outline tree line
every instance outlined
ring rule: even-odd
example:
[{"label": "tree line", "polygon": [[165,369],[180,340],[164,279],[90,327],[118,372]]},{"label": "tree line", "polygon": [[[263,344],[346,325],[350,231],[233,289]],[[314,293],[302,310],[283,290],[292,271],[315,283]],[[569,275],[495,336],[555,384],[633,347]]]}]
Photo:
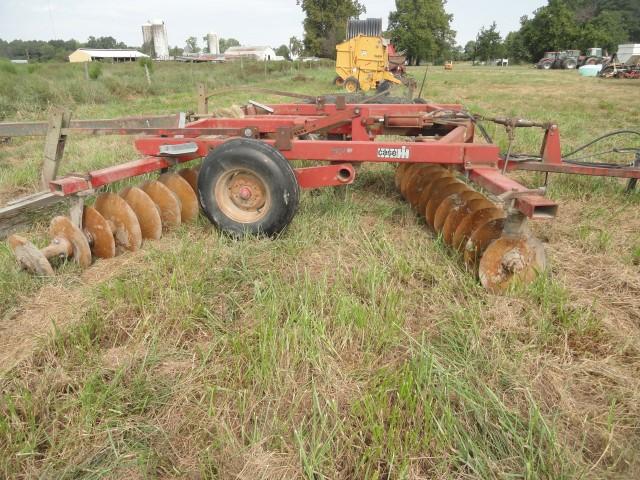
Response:
[{"label": "tree line", "polygon": [[21,59],[42,62],[54,60],[61,61],[65,61],[70,53],[79,48],[114,49],[115,48],[128,48],[124,42],[119,42],[114,38],[109,36],[105,37],[98,37],[90,36],[86,42],[82,43],[74,39],[68,40],[51,40],[47,41],[37,40],[17,40],[7,41],[0,39],[0,57],[15,59]]},{"label": "tree line", "polygon": [[640,41],[640,0],[549,0],[548,4],[536,10],[531,17],[522,16],[520,30],[508,33],[503,40],[494,22],[489,28],[482,28],[474,41],[469,42],[464,49],[465,55],[470,59],[485,61],[496,58],[507,57],[516,62],[535,62],[543,56],[545,51],[554,51],[574,49],[584,52],[590,48],[602,48],[612,54],[615,53],[619,44]]},{"label": "tree line", "polygon": [[[463,47],[456,44],[456,33],[451,27],[453,16],[446,11],[446,0],[395,0],[395,9],[389,15],[388,31],[384,35],[392,40],[397,49],[405,52],[410,64],[418,65],[422,62],[441,62],[445,60],[472,60],[485,61],[506,57],[515,62],[526,62],[537,61],[546,51],[572,49],[585,50],[592,47],[599,47],[614,53],[619,43],[640,42],[640,0],[549,0],[547,5],[536,10],[532,16],[523,15],[519,30],[502,37],[495,22],[479,31],[475,40],[469,42]],[[303,46],[305,54],[335,59],[335,46],[345,39],[347,21],[366,13],[366,7],[358,0],[295,0],[305,13]]]}]

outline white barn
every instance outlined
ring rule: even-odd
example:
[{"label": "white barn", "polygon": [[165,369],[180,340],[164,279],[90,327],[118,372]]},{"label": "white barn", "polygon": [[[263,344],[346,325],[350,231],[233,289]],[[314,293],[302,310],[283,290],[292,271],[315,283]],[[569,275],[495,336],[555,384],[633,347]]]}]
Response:
[{"label": "white barn", "polygon": [[285,58],[276,54],[273,48],[266,46],[237,46],[235,47],[230,47],[224,52],[225,60],[232,60],[242,58],[254,59],[260,61],[281,61]]},{"label": "white barn", "polygon": [[149,56],[136,50],[126,49],[97,49],[81,48],[69,55],[69,61],[72,63],[99,61],[128,62],[135,61],[141,58],[149,58]]}]

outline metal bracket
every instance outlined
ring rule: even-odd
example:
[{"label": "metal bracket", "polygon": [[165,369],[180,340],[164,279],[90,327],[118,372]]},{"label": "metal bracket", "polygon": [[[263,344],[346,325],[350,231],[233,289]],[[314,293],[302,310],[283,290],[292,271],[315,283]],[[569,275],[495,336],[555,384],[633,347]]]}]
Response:
[{"label": "metal bracket", "polygon": [[198,144],[191,142],[186,142],[188,143],[177,144],[161,145],[159,148],[159,154],[163,156],[178,156],[195,153],[198,151]]},{"label": "metal bracket", "polygon": [[276,132],[275,147],[279,150],[283,151],[292,149],[292,131],[290,127],[278,127]]},{"label": "metal bracket", "polygon": [[250,99],[248,103],[271,114],[272,114],[276,111],[274,109],[266,105],[260,103]]}]

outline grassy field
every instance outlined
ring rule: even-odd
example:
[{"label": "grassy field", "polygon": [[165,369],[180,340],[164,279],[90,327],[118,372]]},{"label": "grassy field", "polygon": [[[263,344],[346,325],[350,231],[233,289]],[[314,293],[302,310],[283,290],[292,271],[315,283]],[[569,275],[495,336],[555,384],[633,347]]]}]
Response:
[{"label": "grassy field", "polygon": [[[549,195],[562,204],[557,220],[532,226],[546,247],[550,268],[532,284],[503,296],[487,295],[459,260],[424,225],[394,190],[392,166],[364,166],[353,187],[304,192],[298,216],[281,238],[235,241],[220,234],[201,217],[148,244],[139,252],[99,262],[84,272],[64,264],[55,278],[37,279],[18,271],[7,247],[0,244],[0,478],[313,478],[429,479],[434,478],[638,478],[640,474],[640,193],[625,194],[622,181],[552,176]],[[137,65],[106,65],[100,79],[85,82],[81,67],[72,64],[0,69],[0,119],[44,119],[52,108],[63,105],[71,108],[76,119],[195,110],[195,84],[204,80],[213,89],[250,83],[313,94],[332,92],[330,67],[287,65],[266,75],[262,66],[156,65],[151,87]],[[607,130],[640,126],[637,81],[584,79],[575,72],[459,67],[450,73],[431,67],[423,97],[443,102],[461,102],[474,112],[559,121],[566,151]],[[36,189],[43,139],[15,139],[0,147],[0,201]],[[81,171],[135,158],[130,137],[73,137],[68,145],[62,173]],[[274,101],[274,97],[241,93],[214,98],[215,107],[226,107],[249,100]],[[515,149],[531,153],[539,148],[539,131],[521,133]],[[41,246],[46,243],[47,218],[25,233]],[[542,182],[540,175],[518,175],[533,188]],[[505,147],[504,132],[490,126],[489,131]],[[424,69],[411,71],[420,82]],[[617,145],[639,145],[628,138]]]}]

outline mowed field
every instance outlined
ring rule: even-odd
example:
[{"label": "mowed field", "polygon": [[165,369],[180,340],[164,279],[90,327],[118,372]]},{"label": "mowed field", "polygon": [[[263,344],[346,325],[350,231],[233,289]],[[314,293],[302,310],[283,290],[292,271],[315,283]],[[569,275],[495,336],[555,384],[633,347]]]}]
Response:
[{"label": "mowed field", "polygon": [[[260,479],[636,478],[640,477],[640,193],[625,194],[622,181],[552,175],[548,194],[561,204],[557,220],[532,225],[546,248],[550,268],[533,283],[502,296],[489,295],[395,191],[393,165],[364,166],[353,186],[303,193],[298,215],[280,238],[233,240],[221,234],[203,218],[166,233],[160,241],[146,243],[141,251],[98,262],[83,272],[72,264],[61,265],[54,278],[38,279],[19,271],[4,241],[0,251],[0,478],[217,478]],[[76,119],[194,111],[196,84],[204,80],[211,89],[247,84],[313,94],[335,92],[330,66],[283,66],[265,75],[262,66],[155,64],[150,88],[139,65],[106,65],[99,80],[84,81],[81,66],[63,64],[0,69],[0,116],[7,120],[45,119],[53,107],[68,106]],[[458,66],[451,73],[431,66],[423,96],[434,101],[463,103],[472,112],[558,121],[566,152],[609,130],[640,127],[639,82],[580,78],[576,72]],[[0,146],[0,202],[37,189],[43,139],[14,139]],[[136,158],[130,137],[71,137],[61,173],[83,171]],[[251,100],[277,101],[260,93],[234,93],[211,99],[217,109]],[[520,131],[515,150],[530,153],[539,150],[540,131]],[[40,246],[47,244],[48,215],[23,233]],[[532,188],[543,183],[540,174],[517,174]],[[639,138],[617,139],[616,146],[639,146]],[[488,129],[505,148],[505,133],[490,125]],[[424,67],[410,70],[420,84]]]}]

